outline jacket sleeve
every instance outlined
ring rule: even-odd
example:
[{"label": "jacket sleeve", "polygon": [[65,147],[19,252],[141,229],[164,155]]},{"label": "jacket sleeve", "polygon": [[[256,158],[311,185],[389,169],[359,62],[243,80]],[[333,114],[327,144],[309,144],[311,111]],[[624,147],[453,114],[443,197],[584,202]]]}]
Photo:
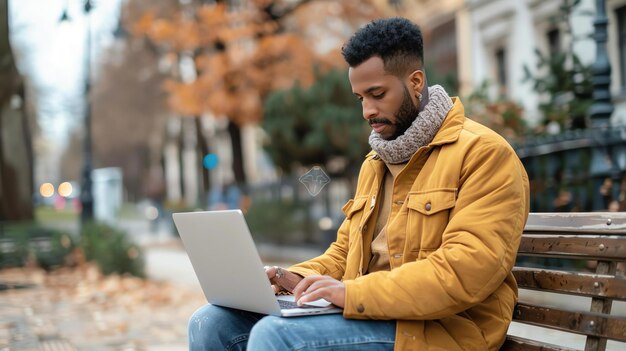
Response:
[{"label": "jacket sleeve", "polygon": [[345,270],[347,253],[348,251],[348,239],[349,221],[345,219],[338,230],[336,241],[331,244],[324,254],[312,259],[288,268],[289,271],[299,274],[305,277],[312,275],[327,275],[339,280],[341,279]]},{"label": "jacket sleeve", "polygon": [[[354,200],[349,200],[342,210],[347,217],[344,220],[338,230],[336,239],[322,255],[307,261],[295,265],[288,268],[289,271],[299,274],[304,277],[312,275],[327,275],[339,280],[343,279],[346,269],[346,265],[349,248],[350,220],[347,212]],[[368,166],[367,161],[362,164],[359,174],[357,188],[358,189],[362,188],[363,175],[368,173]],[[367,157],[373,154],[369,153]]]},{"label": "jacket sleeve", "polygon": [[518,158],[509,146],[493,141],[473,145],[464,156],[459,182],[458,197],[442,236],[441,246],[425,259],[409,262],[393,270],[377,272],[346,282],[346,300],[344,316],[348,318],[369,319],[395,319],[418,320],[440,319],[463,311],[484,300],[500,286],[512,269],[523,230],[528,214],[528,181],[526,173]]}]

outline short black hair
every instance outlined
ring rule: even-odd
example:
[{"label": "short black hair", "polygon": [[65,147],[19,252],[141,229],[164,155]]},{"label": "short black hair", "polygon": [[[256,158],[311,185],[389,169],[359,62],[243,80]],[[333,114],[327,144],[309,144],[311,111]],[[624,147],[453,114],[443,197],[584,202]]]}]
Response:
[{"label": "short black hair", "polygon": [[357,31],[342,48],[343,57],[351,67],[355,67],[372,57],[377,56],[383,60],[386,71],[400,77],[423,67],[423,39],[421,30],[417,25],[404,18],[395,17],[391,18],[374,20]]}]

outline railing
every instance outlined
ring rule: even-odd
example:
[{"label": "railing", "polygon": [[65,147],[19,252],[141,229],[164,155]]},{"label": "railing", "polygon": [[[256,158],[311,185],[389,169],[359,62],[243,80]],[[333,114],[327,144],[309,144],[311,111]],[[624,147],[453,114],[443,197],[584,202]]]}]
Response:
[{"label": "railing", "polygon": [[531,212],[566,212],[575,211],[582,212],[606,210],[613,211],[626,211],[626,180],[624,176],[626,171],[626,125],[609,129],[592,129],[572,131],[557,135],[532,138],[523,144],[513,146],[528,172],[531,185]]}]

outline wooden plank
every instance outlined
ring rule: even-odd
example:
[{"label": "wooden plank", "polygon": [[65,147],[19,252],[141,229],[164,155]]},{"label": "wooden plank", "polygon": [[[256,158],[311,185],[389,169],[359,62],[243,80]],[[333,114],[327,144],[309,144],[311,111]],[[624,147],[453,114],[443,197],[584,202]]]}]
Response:
[{"label": "wooden plank", "polygon": [[532,340],[514,336],[508,336],[500,350],[501,351],[578,351],[575,349],[569,348],[542,342]]},{"label": "wooden plank", "polygon": [[622,233],[626,234],[626,213],[620,212],[595,212],[585,213],[580,212],[576,213],[530,213],[525,229],[525,231],[548,231],[555,230],[560,232],[564,231],[577,232],[600,233]]},{"label": "wooden plank", "polygon": [[622,342],[626,342],[626,318],[624,317],[605,315],[597,313],[576,311],[570,311],[534,305],[521,302],[516,305],[513,316],[516,321],[523,323],[590,336],[602,337]]},{"label": "wooden plank", "polygon": [[[563,331],[586,335],[587,339],[585,347],[586,351],[597,351],[605,349],[607,339],[626,342],[626,317],[610,316],[612,299],[626,301],[626,278],[615,276],[616,262],[626,262],[626,213],[607,212],[599,213],[530,213],[519,250],[519,256],[535,256],[590,260],[598,260],[596,274],[586,273],[515,267],[514,272],[520,288],[592,297],[591,311],[571,311],[519,302],[515,309],[513,319],[519,322]],[[558,346],[530,340],[508,336],[502,350],[572,350]]]},{"label": "wooden plank", "polygon": [[579,231],[561,230],[538,230],[536,231],[524,230],[523,235],[525,237],[555,236],[576,237],[597,237],[620,238],[626,238],[626,233],[616,232],[596,232],[592,231],[586,232]]},{"label": "wooden plank", "polygon": [[532,268],[528,268],[514,267],[513,273],[520,288],[561,293],[591,297],[599,297],[612,299],[626,301],[626,278],[613,276],[608,274],[597,274],[570,272]]},{"label": "wooden plank", "polygon": [[578,258],[592,260],[598,259],[623,261],[626,260],[626,237],[615,237],[593,236],[576,237],[560,236],[524,236],[521,241],[517,255],[542,256],[568,258]]},{"label": "wooden plank", "polygon": [[[590,311],[593,312],[597,312],[606,314],[610,314],[612,305],[612,300],[603,298],[593,298],[592,301]],[[586,339],[585,351],[604,351],[606,347],[607,340],[602,338],[592,337]],[[596,273],[602,274],[606,274],[615,275],[617,266],[615,262],[605,261],[599,261],[596,268]]]}]

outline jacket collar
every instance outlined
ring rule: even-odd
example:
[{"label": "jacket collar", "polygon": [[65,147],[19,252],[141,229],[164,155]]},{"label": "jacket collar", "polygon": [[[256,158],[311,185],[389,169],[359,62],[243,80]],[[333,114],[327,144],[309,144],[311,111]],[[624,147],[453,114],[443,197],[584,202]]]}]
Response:
[{"label": "jacket collar", "polygon": [[429,146],[433,146],[446,144],[456,142],[463,128],[465,117],[464,107],[461,101],[458,97],[452,97],[453,106],[444,120],[439,130],[429,145]]},{"label": "jacket collar", "polygon": [[[464,106],[458,97],[452,97],[453,106],[444,120],[439,130],[433,139],[428,145],[429,147],[451,143],[456,142],[458,139],[463,127],[465,116]],[[364,157],[367,159],[378,160],[382,161],[378,155],[373,149]]]}]

